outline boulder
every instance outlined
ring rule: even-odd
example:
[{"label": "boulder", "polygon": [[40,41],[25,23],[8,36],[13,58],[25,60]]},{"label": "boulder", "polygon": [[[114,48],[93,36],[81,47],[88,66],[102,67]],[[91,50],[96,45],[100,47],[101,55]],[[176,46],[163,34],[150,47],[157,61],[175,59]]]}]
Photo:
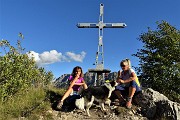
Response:
[{"label": "boulder", "polygon": [[180,104],[176,102],[174,102],[168,99],[167,97],[160,93],[150,88],[149,88],[142,90],[142,93],[141,93],[136,96],[137,101],[136,103],[141,107],[141,111],[143,115],[150,119],[167,119],[180,120]]}]

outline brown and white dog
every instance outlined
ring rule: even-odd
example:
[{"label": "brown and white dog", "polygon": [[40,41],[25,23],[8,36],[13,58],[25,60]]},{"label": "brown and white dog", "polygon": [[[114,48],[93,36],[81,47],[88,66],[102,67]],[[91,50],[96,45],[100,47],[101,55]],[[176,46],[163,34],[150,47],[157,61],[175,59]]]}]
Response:
[{"label": "brown and white dog", "polygon": [[99,102],[100,106],[101,106],[101,110],[103,111],[107,110],[104,108],[104,104],[108,102],[108,103],[110,107],[110,101],[111,103],[110,99],[109,99],[112,93],[115,89],[115,87],[119,84],[115,81],[111,81],[111,82],[106,83],[102,86],[92,86],[87,88],[89,89],[84,90],[82,93],[81,98],[76,100],[75,103],[76,107],[82,110],[86,110],[88,116],[90,116],[89,110],[92,105],[94,101]]}]

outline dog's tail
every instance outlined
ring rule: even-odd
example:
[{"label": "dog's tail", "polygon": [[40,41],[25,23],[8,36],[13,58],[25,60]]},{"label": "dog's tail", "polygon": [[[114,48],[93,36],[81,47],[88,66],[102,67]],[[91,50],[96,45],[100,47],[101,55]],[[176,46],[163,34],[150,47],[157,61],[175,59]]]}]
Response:
[{"label": "dog's tail", "polygon": [[75,104],[78,109],[84,110],[85,109],[84,106],[85,105],[84,102],[84,97],[79,98],[81,99],[76,99]]}]

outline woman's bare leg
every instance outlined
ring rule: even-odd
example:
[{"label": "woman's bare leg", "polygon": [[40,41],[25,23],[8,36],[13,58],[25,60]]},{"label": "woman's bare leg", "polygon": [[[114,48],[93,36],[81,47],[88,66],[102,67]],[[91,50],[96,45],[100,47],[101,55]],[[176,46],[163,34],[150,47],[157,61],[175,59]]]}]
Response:
[{"label": "woman's bare leg", "polygon": [[86,84],[83,84],[83,88],[86,89],[88,88]]},{"label": "woman's bare leg", "polygon": [[133,87],[129,87],[129,93],[126,105],[127,108],[131,108],[132,104],[131,101],[132,103],[132,97],[133,97],[136,90],[137,89]]},{"label": "woman's bare leg", "polygon": [[62,106],[64,101],[73,91],[73,89],[72,88],[68,88],[68,89],[63,96],[59,102],[57,106],[58,109],[59,107],[59,110]]},{"label": "woman's bare leg", "polygon": [[64,101],[73,91],[72,87],[71,89],[70,87],[65,93],[63,97],[62,96],[61,101]]}]

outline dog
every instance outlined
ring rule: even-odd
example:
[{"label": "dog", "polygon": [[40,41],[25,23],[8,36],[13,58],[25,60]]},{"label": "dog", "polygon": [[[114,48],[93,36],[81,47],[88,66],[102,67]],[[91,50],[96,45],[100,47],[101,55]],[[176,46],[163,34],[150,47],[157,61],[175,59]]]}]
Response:
[{"label": "dog", "polygon": [[108,103],[109,107],[111,102],[110,100],[111,99],[109,99],[112,93],[115,89],[115,87],[119,84],[115,81],[111,81],[111,82],[106,83],[105,82],[103,86],[93,86],[89,87],[83,91],[80,99],[76,99],[75,103],[76,107],[82,110],[85,110],[88,116],[90,116],[89,110],[91,107],[94,101],[98,102],[100,104],[101,108],[102,111],[106,111],[106,109],[104,107],[105,102],[106,103]]}]

